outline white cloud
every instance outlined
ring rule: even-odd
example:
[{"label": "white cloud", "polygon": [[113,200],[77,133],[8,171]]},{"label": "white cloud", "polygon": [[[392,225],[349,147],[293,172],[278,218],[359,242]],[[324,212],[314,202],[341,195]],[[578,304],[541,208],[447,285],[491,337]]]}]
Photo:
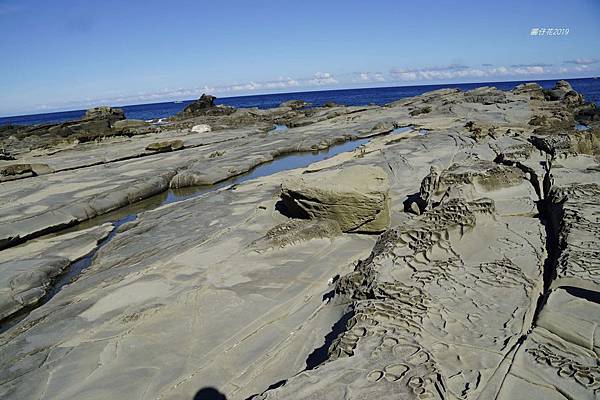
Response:
[{"label": "white cloud", "polygon": [[250,92],[260,90],[268,90],[289,88],[301,85],[298,80],[288,77],[285,78],[281,77],[276,80],[260,82],[256,82],[252,81],[247,83],[218,86],[210,87],[212,88],[205,87],[205,91],[218,93],[237,92],[243,92],[247,91]]},{"label": "white cloud", "polygon": [[319,86],[334,85],[340,82],[334,78],[334,76],[327,72],[316,72],[312,79],[303,80],[303,84],[304,83],[310,86]]},{"label": "white cloud", "polygon": [[538,67],[552,67],[552,64],[540,63],[532,63],[530,64],[514,64],[509,66],[512,68],[519,68]]},{"label": "white cloud", "polygon": [[489,78],[516,75],[533,75],[546,73],[550,64],[517,64],[509,67],[503,66],[474,68],[463,65],[438,66],[419,69],[399,69],[397,68],[390,70],[390,75],[397,79],[407,81],[436,81],[469,78]]},{"label": "white cloud", "polygon": [[355,73],[356,77],[353,80],[353,82],[382,82],[386,81],[386,79],[382,73],[378,72],[359,72]]},{"label": "white cloud", "polygon": [[596,59],[582,58],[577,58],[579,59],[572,60],[568,60],[563,63],[567,64],[584,65],[589,65],[594,64],[599,62],[600,61]]},{"label": "white cloud", "polygon": [[54,109],[85,108],[101,105],[121,105],[158,102],[183,99],[192,99],[197,98],[203,93],[207,93],[219,95],[234,95],[247,94],[255,92],[266,92],[274,90],[283,90],[297,87],[318,86],[334,85],[339,83],[331,73],[325,72],[317,72],[311,77],[300,79],[295,79],[291,77],[282,77],[269,81],[253,81],[221,85],[206,85],[195,88],[165,88],[150,92],[140,92],[129,94],[117,93],[109,97],[95,98],[88,98],[51,105],[41,105],[33,106],[40,110]]},{"label": "white cloud", "polygon": [[545,68],[541,66],[528,66],[524,67],[519,67],[512,69],[513,74],[521,75],[542,74],[546,72]]}]

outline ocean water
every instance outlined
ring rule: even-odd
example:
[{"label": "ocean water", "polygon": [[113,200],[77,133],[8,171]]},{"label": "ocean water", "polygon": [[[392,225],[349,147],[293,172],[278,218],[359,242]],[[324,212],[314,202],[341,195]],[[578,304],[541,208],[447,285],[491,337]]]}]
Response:
[{"label": "ocean water", "polygon": [[[443,88],[458,88],[462,90],[469,90],[483,86],[494,86],[503,90],[510,90],[520,83],[533,81],[514,81],[508,82],[473,83],[374,88],[332,90],[258,95],[218,98],[215,103],[241,108],[257,107],[263,109],[275,107],[284,101],[296,99],[305,100],[315,106],[320,106],[328,102],[333,102],[338,104],[358,106],[372,104],[382,105],[400,99],[419,95],[426,92]],[[120,106],[124,111],[127,118],[147,120],[172,116],[194,101],[194,99],[180,102],[169,102]],[[84,115],[85,110],[70,111],[30,115],[5,117],[0,118],[0,125],[11,124],[27,125],[32,124],[57,123],[80,118]],[[587,79],[568,79],[574,89],[583,94],[586,100],[594,102],[600,106],[600,79],[585,78]],[[535,81],[545,88],[552,88],[557,80]]]}]

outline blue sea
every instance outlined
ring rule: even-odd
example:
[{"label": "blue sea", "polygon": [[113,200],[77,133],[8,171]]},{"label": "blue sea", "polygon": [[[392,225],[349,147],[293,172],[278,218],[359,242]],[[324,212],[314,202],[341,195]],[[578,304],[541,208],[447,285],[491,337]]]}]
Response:
[{"label": "blue sea", "polygon": [[[315,91],[217,98],[216,103],[241,108],[257,107],[263,109],[275,107],[285,101],[295,99],[305,100],[315,106],[320,106],[328,102],[333,102],[338,104],[358,106],[372,104],[382,105],[400,99],[419,95],[426,92],[443,88],[458,88],[462,90],[468,90],[483,86],[494,86],[503,90],[510,90],[520,83],[532,81],[513,81],[507,82],[472,83],[394,87],[351,89]],[[120,106],[124,111],[127,118],[147,120],[169,117],[180,111],[196,99],[179,102],[169,102]],[[81,118],[86,110],[75,110],[71,111],[7,117],[0,118],[0,125],[10,124],[27,125],[32,124],[57,123]],[[584,95],[585,99],[600,105],[600,79],[586,78],[584,79],[568,79],[573,88]],[[535,81],[545,88],[552,88],[557,80]]]}]

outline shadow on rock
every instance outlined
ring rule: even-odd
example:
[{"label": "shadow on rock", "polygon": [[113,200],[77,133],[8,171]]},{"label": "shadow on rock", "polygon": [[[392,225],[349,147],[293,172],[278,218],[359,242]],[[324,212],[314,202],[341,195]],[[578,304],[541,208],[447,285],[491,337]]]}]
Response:
[{"label": "shadow on rock", "polygon": [[407,198],[403,202],[403,206],[404,212],[411,212],[418,215],[422,213],[426,208],[426,203],[422,199],[419,192],[413,194],[407,195]]},{"label": "shadow on rock", "polygon": [[193,400],[227,400],[226,396],[213,387],[206,387],[201,389],[197,392],[193,398]]}]

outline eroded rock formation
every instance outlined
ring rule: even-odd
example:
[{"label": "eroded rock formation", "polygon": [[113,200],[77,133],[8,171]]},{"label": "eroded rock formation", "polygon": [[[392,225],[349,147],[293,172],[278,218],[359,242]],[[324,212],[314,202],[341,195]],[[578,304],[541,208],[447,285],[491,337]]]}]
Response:
[{"label": "eroded rock formation", "polygon": [[281,196],[287,214],[293,217],[316,219],[330,219],[336,221],[343,232],[381,232],[389,227],[389,200],[388,196],[389,184],[387,174],[380,167],[354,166],[339,170],[327,171],[304,175],[292,180],[287,181],[282,185]]},{"label": "eroded rock formation", "polygon": [[[0,308],[9,321],[0,337],[0,397],[10,399],[97,398],[190,399],[203,387],[216,387],[230,399],[260,399],[597,399],[600,393],[599,356],[598,202],[600,175],[597,111],[561,82],[549,92],[536,84],[523,84],[508,92],[486,87],[466,92],[447,88],[378,107],[308,107],[300,103],[284,104],[271,110],[243,109],[213,114],[214,103],[206,97],[200,113],[142,135],[117,135],[98,142],[59,144],[37,138],[47,149],[28,150],[25,137],[9,139],[3,145],[17,160],[0,160],[0,167],[44,163],[52,170],[41,177],[25,171],[20,178],[0,183]],[[357,138],[363,146],[304,168],[291,159],[283,172],[267,163],[291,153],[329,148]],[[185,147],[173,153],[157,151],[185,139]],[[268,133],[275,123],[290,127],[282,134]],[[88,263],[82,272],[74,273],[78,260]],[[209,123],[212,132],[190,128]],[[123,120],[111,123],[120,129],[131,124]],[[586,131],[575,128],[585,119]]]}]

